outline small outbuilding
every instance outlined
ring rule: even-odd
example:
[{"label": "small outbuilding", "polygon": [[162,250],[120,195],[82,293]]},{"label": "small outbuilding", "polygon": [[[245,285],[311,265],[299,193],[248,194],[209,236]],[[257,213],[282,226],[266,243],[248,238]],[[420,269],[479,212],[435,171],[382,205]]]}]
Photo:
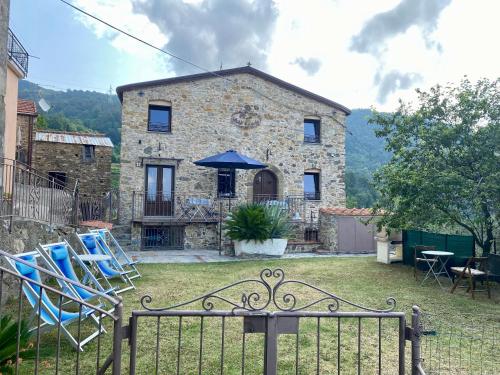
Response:
[{"label": "small outbuilding", "polygon": [[375,253],[377,246],[375,238],[377,231],[376,225],[371,220],[374,216],[371,209],[365,208],[330,207],[320,209],[319,214],[319,231],[320,239],[325,249],[331,252],[352,253]]},{"label": "small outbuilding", "polygon": [[91,133],[59,132],[60,131],[36,131],[34,141],[32,166],[37,172],[47,176],[62,186],[73,188],[78,179],[78,190],[81,195],[104,196],[111,188],[111,167],[113,144],[109,138],[101,134]]}]

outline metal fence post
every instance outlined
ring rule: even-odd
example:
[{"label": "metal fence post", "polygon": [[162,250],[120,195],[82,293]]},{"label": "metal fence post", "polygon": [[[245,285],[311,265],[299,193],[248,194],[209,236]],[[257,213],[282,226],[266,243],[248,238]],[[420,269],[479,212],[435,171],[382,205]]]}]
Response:
[{"label": "metal fence post", "polygon": [[54,180],[51,180],[50,185],[50,193],[49,212],[49,226],[52,226],[53,214],[53,203],[54,185]]},{"label": "metal fence post", "polygon": [[422,371],[421,362],[421,326],[420,322],[421,312],[418,306],[412,306],[412,320],[411,353],[412,360],[411,373],[413,375],[420,375],[425,373]]},{"label": "metal fence post", "polygon": [[112,375],[121,375],[121,366],[122,344],[122,333],[123,305],[121,297],[118,297],[119,301],[115,308],[114,314],[117,319],[114,321],[113,344],[113,352]]},{"label": "metal fence post", "polygon": [[265,368],[264,375],[277,375],[277,363],[278,341],[277,325],[278,319],[276,315],[271,313],[267,315],[266,320],[265,348]]}]

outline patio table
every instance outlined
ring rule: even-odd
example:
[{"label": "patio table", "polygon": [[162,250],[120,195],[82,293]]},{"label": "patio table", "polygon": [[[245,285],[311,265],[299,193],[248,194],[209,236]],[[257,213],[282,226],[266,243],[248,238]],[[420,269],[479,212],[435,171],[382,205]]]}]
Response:
[{"label": "patio table", "polygon": [[429,269],[426,274],[421,284],[422,286],[426,280],[433,276],[441,288],[443,287],[439,279],[439,275],[445,275],[452,283],[452,280],[446,268],[446,265],[451,257],[454,256],[454,252],[440,251],[430,250],[426,250],[421,253],[425,261],[429,267]]},{"label": "patio table", "polygon": [[84,262],[97,262],[102,261],[111,260],[111,256],[102,254],[81,254],[83,255],[78,255],[78,258]]}]

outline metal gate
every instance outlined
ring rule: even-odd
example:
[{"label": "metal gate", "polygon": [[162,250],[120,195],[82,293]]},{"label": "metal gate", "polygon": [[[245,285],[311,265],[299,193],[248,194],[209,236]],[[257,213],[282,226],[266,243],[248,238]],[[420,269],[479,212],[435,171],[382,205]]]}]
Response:
[{"label": "metal gate", "polygon": [[[132,312],[126,331],[130,347],[130,374],[235,374],[259,374],[274,375],[278,373],[295,374],[311,373],[318,374],[370,373],[385,374],[405,374],[405,340],[412,340],[412,374],[424,374],[420,370],[418,308],[414,309],[412,327],[406,327],[405,313],[394,311],[396,301],[392,298],[387,298],[387,309],[373,309],[350,302],[320,288],[298,280],[287,280],[282,269],[263,269],[258,278],[241,280],[186,302],[168,307],[152,307],[153,298],[147,294],[140,299],[144,310]],[[156,332],[147,336],[145,332]],[[192,311],[189,306],[198,307]],[[309,311],[313,307],[318,311]]]}]

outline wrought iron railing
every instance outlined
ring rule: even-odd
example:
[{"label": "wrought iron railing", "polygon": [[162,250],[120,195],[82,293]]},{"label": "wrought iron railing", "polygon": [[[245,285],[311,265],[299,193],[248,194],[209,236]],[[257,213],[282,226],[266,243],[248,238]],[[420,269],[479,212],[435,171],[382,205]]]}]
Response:
[{"label": "wrought iron railing", "polygon": [[83,221],[97,221],[116,222],[118,218],[119,193],[115,191],[111,191],[102,196],[83,196],[78,193],[77,179],[71,187],[66,184],[61,184],[55,179],[41,175],[34,169],[21,162],[5,158],[0,158],[0,218],[10,218],[10,225],[15,217],[34,220],[46,223],[50,225],[56,224],[61,225],[77,225]]},{"label": "wrought iron railing", "polygon": [[75,195],[73,191],[59,184],[55,181],[40,175],[20,164],[17,161],[8,159],[0,159],[1,180],[0,189],[0,217],[17,218],[15,217],[31,219],[51,224],[73,225],[77,223],[77,208],[75,205]]},{"label": "wrought iron railing", "polygon": [[9,59],[11,59],[22,72],[26,75],[28,71],[28,67],[29,55],[28,53],[9,27],[8,33],[7,50]]}]

